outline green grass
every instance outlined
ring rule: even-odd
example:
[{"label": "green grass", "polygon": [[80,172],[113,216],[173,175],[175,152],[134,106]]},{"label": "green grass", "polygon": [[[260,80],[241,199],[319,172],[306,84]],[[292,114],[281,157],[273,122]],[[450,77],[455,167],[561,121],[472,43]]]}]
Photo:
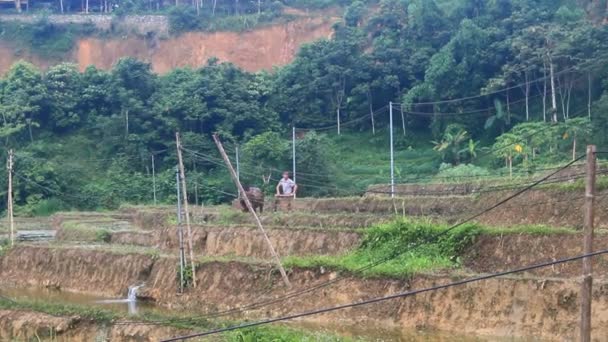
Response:
[{"label": "green grass", "polygon": [[10,239],[8,238],[0,238],[0,257],[2,256],[11,248],[10,243]]},{"label": "green grass", "polygon": [[72,50],[76,39],[80,36],[92,34],[95,30],[94,26],[82,24],[74,24],[56,25],[43,18],[35,23],[29,24],[14,22],[0,22],[0,39],[10,42],[19,50],[15,52],[20,53],[19,49],[27,49],[44,58],[59,59],[65,56],[65,54]]},{"label": "green grass", "polygon": [[[284,258],[284,265],[288,267],[309,268],[326,267],[330,269],[349,272],[359,276],[368,277],[381,277],[406,278],[418,273],[427,273],[445,269],[456,268],[460,266],[460,254],[475,241],[479,235],[496,235],[519,234],[539,235],[566,234],[577,234],[576,229],[564,227],[553,227],[545,225],[522,225],[510,227],[491,227],[474,224],[467,224],[445,233],[449,225],[433,223],[423,220],[401,219],[393,222],[377,225],[362,232],[364,236],[361,245],[355,250],[343,255],[335,256],[292,256]],[[389,260],[369,269],[361,271],[361,268],[385,259]],[[440,233],[442,237],[436,238]]]},{"label": "green grass", "polygon": [[102,228],[90,227],[87,223],[77,222],[66,222],[62,225],[61,230],[62,230],[61,234],[64,240],[75,241],[103,242],[109,242],[111,237],[111,233],[108,229]]},{"label": "green grass", "polygon": [[[342,256],[327,256],[289,257],[285,259],[285,267],[327,267],[332,269],[350,272],[366,277],[386,277],[405,278],[421,272],[430,272],[459,266],[460,261],[459,254],[473,242],[480,232],[480,228],[474,224],[465,225],[445,233],[447,226],[420,220],[401,219],[390,223],[377,225],[367,230],[359,248]],[[378,261],[389,260],[365,271],[360,271],[361,268]]]},{"label": "green grass", "polygon": [[319,332],[305,332],[301,330],[288,327],[278,326],[245,329],[225,334],[226,340],[232,342],[318,342],[353,341],[353,339],[344,337],[339,337]]},{"label": "green grass", "polygon": [[250,214],[232,208],[227,206],[222,206],[218,208],[218,214],[217,223],[223,225],[246,223],[250,222],[251,220],[249,216]]},{"label": "green grass", "polygon": [[[334,170],[337,176],[332,178],[335,184],[330,184],[338,188],[338,195],[358,194],[363,192],[369,186],[373,184],[387,184],[390,179],[390,160],[388,135],[386,130],[378,130],[375,135],[368,133],[345,133],[339,136],[334,134],[327,134],[335,147],[336,160],[340,160],[339,166]],[[399,134],[395,134],[395,176],[398,182],[403,182],[409,179],[418,178],[422,176],[429,177],[437,172],[441,161],[440,155],[432,150],[431,137],[424,135],[410,135],[405,137]],[[301,175],[302,183],[306,183],[308,177]]]},{"label": "green grass", "polygon": [[564,234],[576,234],[580,232],[573,228],[563,227],[555,227],[546,225],[542,225],[520,225],[509,227],[489,227],[487,226],[481,227],[481,233],[487,235],[497,235],[518,234],[541,235]]},{"label": "green grass", "polygon": [[[185,315],[181,316],[155,313],[147,313],[134,316],[126,316],[110,310],[99,308],[95,306],[78,304],[63,304],[51,302],[26,300],[9,300],[0,296],[0,309],[11,310],[25,310],[43,313],[55,316],[77,316],[84,320],[92,321],[101,325],[107,325],[120,320],[127,320],[194,331],[208,330],[212,328],[234,326],[240,323],[230,321],[214,322],[199,317]],[[350,339],[322,333],[312,332],[281,326],[263,326],[265,327],[243,329],[223,334],[220,340],[232,342],[265,341],[271,342],[321,341],[352,341]]]},{"label": "green grass", "polygon": [[0,297],[0,308],[10,310],[28,310],[45,313],[50,315],[59,316],[72,316],[77,315],[87,319],[93,320],[99,323],[108,323],[120,317],[118,314],[108,310],[103,310],[93,306],[89,306],[70,304],[63,304],[40,301],[24,300],[10,300]]},{"label": "green grass", "polygon": [[[562,191],[566,192],[571,191],[581,191],[585,189],[585,179],[581,178],[576,180],[572,182],[564,182],[542,185],[541,183],[540,187],[544,189],[553,189]],[[596,191],[602,191],[608,189],[608,177],[604,176],[598,176],[596,179]]]},{"label": "green grass", "polygon": [[278,16],[273,15],[270,13],[263,13],[260,15],[256,14],[248,14],[236,16],[226,16],[222,17],[208,18],[201,23],[200,30],[208,32],[225,31],[241,32],[259,28],[280,23],[285,23],[297,19],[297,17],[285,14],[282,14]]}]

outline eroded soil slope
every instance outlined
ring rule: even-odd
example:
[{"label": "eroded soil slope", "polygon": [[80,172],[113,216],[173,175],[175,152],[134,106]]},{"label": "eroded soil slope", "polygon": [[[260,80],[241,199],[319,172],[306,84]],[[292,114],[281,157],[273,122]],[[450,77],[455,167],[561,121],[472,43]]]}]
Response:
[{"label": "eroded soil slope", "polygon": [[38,312],[15,310],[0,310],[0,341],[42,341],[65,342],[112,341],[157,341],[164,337],[183,333],[185,332],[172,328],[154,325],[131,324],[126,323],[107,325],[89,321],[78,316],[56,316]]},{"label": "eroded soil slope", "polygon": [[334,19],[330,17],[303,17],[296,20],[244,32],[191,32],[165,39],[149,39],[133,36],[102,38],[83,38],[77,41],[73,50],[60,60],[48,60],[30,52],[15,48],[8,42],[0,42],[0,73],[6,72],[14,62],[23,59],[31,62],[44,69],[54,64],[67,61],[74,62],[83,70],[89,65],[108,70],[119,58],[129,56],[150,62],[154,71],[158,73],[166,73],[177,67],[198,67],[204,65],[209,58],[216,57],[223,61],[231,62],[248,71],[268,70],[275,66],[285,65],[291,61],[302,44],[329,37]]},{"label": "eroded soil slope", "polygon": [[[140,295],[164,306],[211,313],[285,295],[287,291],[282,285],[280,277],[271,265],[242,263],[235,261],[201,263],[197,270],[197,288],[189,288],[184,295],[177,295],[175,281],[177,263],[175,259],[148,255],[123,254],[85,248],[54,248],[19,246],[0,258],[0,284],[12,284],[22,286],[48,287],[72,291],[112,295],[123,293],[127,286],[136,282],[146,282]],[[366,322],[408,328],[429,327],[447,331],[454,331],[496,336],[523,336],[556,340],[574,340],[577,335],[579,298],[579,283],[569,278],[505,277],[358,308],[349,309],[311,318],[313,320],[330,320],[355,323]],[[390,279],[362,278],[345,275],[342,281],[308,294],[290,299],[289,306],[281,302],[243,313],[251,318],[290,314],[326,306],[333,306],[384,295],[448,283],[465,275],[421,275],[408,279]],[[606,336],[608,324],[608,284],[602,279],[596,279],[594,287],[594,336]],[[336,278],[338,273],[320,269],[291,269],[289,276],[295,289],[304,289]]]}]

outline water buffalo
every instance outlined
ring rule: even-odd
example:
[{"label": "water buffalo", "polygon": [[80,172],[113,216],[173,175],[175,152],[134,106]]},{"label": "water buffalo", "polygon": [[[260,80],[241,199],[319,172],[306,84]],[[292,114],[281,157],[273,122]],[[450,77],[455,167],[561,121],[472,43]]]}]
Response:
[{"label": "water buffalo", "polygon": [[[245,187],[245,194],[250,201],[255,212],[259,210],[259,214],[263,212],[264,202],[264,195],[261,189],[256,187]],[[244,212],[247,212],[248,210],[244,199],[240,199],[240,203],[242,208]]]}]

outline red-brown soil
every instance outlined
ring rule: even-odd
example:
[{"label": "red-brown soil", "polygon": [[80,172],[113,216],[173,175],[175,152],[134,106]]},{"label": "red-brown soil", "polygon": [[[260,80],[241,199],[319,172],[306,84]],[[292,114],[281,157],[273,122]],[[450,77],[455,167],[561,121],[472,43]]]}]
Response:
[{"label": "red-brown soil", "polygon": [[294,57],[301,45],[322,38],[328,38],[332,32],[331,28],[336,19],[330,16],[318,16],[316,17],[302,17],[286,23],[277,24],[243,32],[189,32],[178,36],[150,41],[140,37],[132,36],[105,38],[82,38],[77,41],[73,50],[61,60],[47,60],[28,51],[17,49],[7,42],[0,43],[0,73],[5,73],[13,63],[21,59],[29,61],[43,69],[61,62],[72,62],[78,64],[82,71],[90,64],[102,69],[109,69],[119,58],[129,56],[150,62],[154,71],[158,73],[166,73],[178,67],[191,67],[195,68],[203,66],[209,58],[216,57],[222,61],[231,62],[248,71],[270,70],[275,66],[287,65]]},{"label": "red-brown soil", "polygon": [[86,342],[102,340],[107,341],[123,341],[127,342],[146,341],[156,341],[166,337],[184,333],[184,331],[162,326],[124,323],[107,326],[86,320],[76,316],[54,316],[43,313],[30,311],[0,310],[0,341],[42,341],[65,342]]},{"label": "red-brown soil", "polygon": [[[262,300],[275,298],[286,292],[279,275],[272,265],[234,262],[210,262],[200,265],[197,271],[198,287],[187,291],[184,295],[176,295],[176,259],[144,255],[122,254],[84,248],[53,248],[21,246],[13,249],[0,259],[0,283],[36,286],[49,286],[62,289],[115,296],[124,293],[128,285],[145,280],[147,284],[141,294],[165,306],[208,312],[233,308]],[[467,333],[507,336],[521,336],[559,340],[573,340],[577,337],[579,294],[578,280],[566,278],[505,277],[415,296],[314,317],[310,320],[326,320],[417,328],[423,327]],[[365,279],[347,275],[342,281],[309,294],[245,313],[250,317],[263,317],[298,312],[447,283],[463,277],[456,275],[421,275],[408,280],[386,279]],[[608,336],[608,283],[602,279],[597,279],[594,286],[594,336]],[[319,269],[293,269],[288,273],[295,289],[301,289],[333,279],[340,275],[331,271]]]}]

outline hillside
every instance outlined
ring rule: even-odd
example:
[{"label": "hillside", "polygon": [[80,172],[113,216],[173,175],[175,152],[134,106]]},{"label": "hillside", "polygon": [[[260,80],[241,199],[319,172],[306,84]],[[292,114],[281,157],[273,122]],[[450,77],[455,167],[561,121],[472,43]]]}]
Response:
[{"label": "hillside", "polygon": [[[87,35],[76,34],[70,37],[69,47],[50,52],[50,56],[38,47],[0,37],[0,73],[6,73],[14,63],[20,60],[26,60],[43,69],[60,63],[69,62],[77,64],[82,72],[91,65],[108,71],[120,58],[131,57],[151,63],[152,70],[156,73],[165,74],[178,67],[198,67],[205,64],[209,58],[215,57],[224,62],[230,62],[248,71],[269,70],[276,66],[281,66],[290,63],[302,44],[330,36],[332,24],[337,20],[331,16],[318,13],[317,15],[295,16],[288,21],[271,23],[243,31],[187,32],[176,34],[168,34],[167,19],[154,19],[154,25],[147,23],[146,15],[137,20],[133,17],[123,18],[122,31],[114,33],[108,32],[106,22],[100,17],[85,17],[55,16],[49,17],[48,22],[53,25],[64,25],[68,23],[93,21],[101,31]],[[39,25],[40,16],[0,16],[0,22],[13,23],[23,22],[34,26]]]},{"label": "hillside", "polygon": [[[600,342],[608,335],[608,233],[608,19],[607,0],[286,0],[272,1],[52,0],[42,3],[17,0],[0,9],[0,61],[6,68],[0,79],[0,165],[0,209],[8,216],[0,221],[0,340],[92,341],[206,340],[234,342],[439,341],[571,341],[587,333]],[[276,196],[280,184],[290,184],[298,196]],[[248,213],[239,202],[252,198],[259,214]],[[580,317],[591,307],[589,330]]]},{"label": "hillside", "polygon": [[[529,179],[580,155],[585,144],[608,145],[607,87],[608,29],[601,24],[601,10],[569,1],[536,0],[481,2],[462,0],[440,1],[388,0],[379,2],[328,3],[292,8],[281,5],[243,11],[230,4],[215,16],[207,10],[170,6],[152,15],[135,15],[137,8],[119,14],[57,14],[32,17],[27,14],[3,14],[0,59],[6,68],[16,56],[29,57],[36,63],[18,62],[11,65],[1,81],[0,108],[4,116],[0,129],[2,147],[15,150],[16,204],[23,214],[45,213],[60,209],[112,209],[124,203],[149,203],[156,193],[161,204],[174,202],[175,132],[181,131],[190,200],[195,203],[224,203],[232,200],[234,189],[210,136],[219,132],[234,162],[238,148],[242,182],[261,187],[270,195],[281,170],[292,170],[292,128],[296,130],[296,168],[302,196],[363,195],[371,185],[390,182],[389,114],[393,112],[395,165],[393,177],[397,183],[421,182],[432,183],[467,179],[478,183],[507,184]],[[6,177],[1,177],[0,188],[5,189]]]}]

